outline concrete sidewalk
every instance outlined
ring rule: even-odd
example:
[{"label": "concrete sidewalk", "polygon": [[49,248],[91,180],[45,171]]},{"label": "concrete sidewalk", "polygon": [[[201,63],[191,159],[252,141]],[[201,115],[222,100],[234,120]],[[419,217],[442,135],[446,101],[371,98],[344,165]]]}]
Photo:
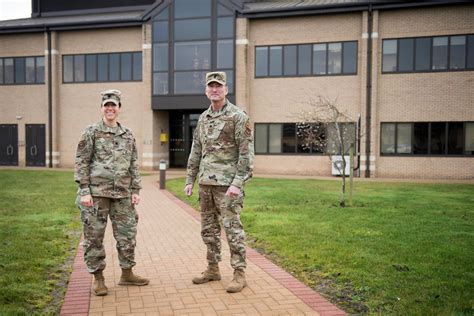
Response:
[{"label": "concrete sidewalk", "polygon": [[345,313],[252,249],[248,249],[247,287],[240,293],[230,294],[226,292],[225,288],[232,277],[227,243],[223,241],[223,260],[220,266],[223,280],[195,286],[191,281],[192,277],[200,274],[206,265],[205,257],[206,249],[200,237],[199,214],[183,202],[173,196],[167,191],[159,190],[156,175],[143,177],[143,189],[141,193],[141,202],[138,207],[139,217],[136,256],[137,265],[133,270],[138,274],[150,278],[150,285],[141,287],[125,286],[117,285],[121,272],[110,225],[107,230],[104,242],[107,255],[107,267],[104,273],[109,292],[108,296],[98,297],[90,294],[92,278],[87,272],[83,260],[82,246],[79,247],[61,315],[344,315]]}]

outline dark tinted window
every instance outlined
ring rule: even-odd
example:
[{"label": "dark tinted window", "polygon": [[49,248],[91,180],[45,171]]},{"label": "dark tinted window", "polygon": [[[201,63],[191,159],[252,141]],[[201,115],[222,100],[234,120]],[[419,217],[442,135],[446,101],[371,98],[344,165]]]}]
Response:
[{"label": "dark tinted window", "polygon": [[332,43],[328,44],[328,74],[337,74],[341,73],[342,69],[342,44],[340,43]]},{"label": "dark tinted window", "polygon": [[210,66],[211,45],[211,41],[200,41],[198,42],[180,42],[175,44],[175,57],[174,55],[175,63],[175,70],[189,70],[210,69],[211,65]]},{"label": "dark tinted window", "polygon": [[448,37],[435,37],[433,38],[432,61],[432,70],[446,70],[447,68],[448,56]]},{"label": "dark tinted window", "polygon": [[120,54],[110,54],[109,57],[109,81],[119,81],[120,77]]},{"label": "dark tinted window", "polygon": [[451,36],[450,39],[450,69],[464,69],[466,65],[466,36]]},{"label": "dark tinted window", "polygon": [[168,40],[168,22],[166,21],[161,21],[157,22],[153,22],[153,42],[167,42]]},{"label": "dark tinted window", "polygon": [[384,40],[383,43],[383,60],[382,71],[385,72],[392,72],[397,71],[397,40]]},{"label": "dark tinted window", "polygon": [[217,19],[217,32],[218,38],[224,38],[233,37],[234,35],[234,19],[231,15],[231,17],[221,17]]},{"label": "dark tinted window", "polygon": [[448,124],[448,154],[455,155],[460,155],[464,153],[464,138],[463,140],[464,132],[464,123],[460,122],[451,122],[449,123]]},{"label": "dark tinted window", "polygon": [[467,51],[467,66],[469,69],[473,69],[474,67],[474,35],[470,35],[466,38],[468,38]]},{"label": "dark tinted window", "polygon": [[233,68],[234,56],[234,51],[233,40],[220,40],[218,41],[217,42],[217,68],[221,69],[232,68]]},{"label": "dark tinted window", "polygon": [[97,81],[97,55],[87,55],[86,58],[86,81]]},{"label": "dark tinted window", "polygon": [[414,131],[413,146],[413,153],[416,154],[428,154],[428,138],[429,124],[427,123],[414,123],[414,128],[413,126]]},{"label": "dark tinted window", "polygon": [[3,60],[4,59],[0,58],[0,84],[3,84],[3,68],[4,70],[3,64]]},{"label": "dark tinted window", "polygon": [[210,38],[211,32],[211,19],[190,19],[188,20],[175,20],[175,30],[174,28],[175,35],[175,40],[199,40],[206,39]]},{"label": "dark tinted window", "polygon": [[294,153],[296,148],[296,124],[294,123],[286,123],[284,124],[283,125],[283,133],[282,137],[283,153]]},{"label": "dark tinted window", "polygon": [[297,49],[296,45],[293,45],[289,46],[284,46],[284,59],[283,57],[284,63],[284,75],[288,76],[295,75],[296,75],[297,71]]},{"label": "dark tinted window", "polygon": [[64,56],[63,59],[63,78],[64,82],[73,82],[74,80],[73,66],[74,64],[74,57],[72,56]]},{"label": "dark tinted window", "polygon": [[270,49],[270,76],[281,76],[282,74],[282,46],[271,46]]},{"label": "dark tinted window", "polygon": [[301,75],[307,75],[311,74],[311,53],[312,45],[299,45],[298,48],[298,74]]},{"label": "dark tinted window", "polygon": [[121,74],[120,79],[123,81],[128,81],[132,79],[132,54],[130,53],[124,53],[122,54],[121,55]]},{"label": "dark tinted window", "polygon": [[108,54],[102,54],[98,55],[98,81],[108,81],[108,67],[109,69],[108,62]]},{"label": "dark tinted window", "polygon": [[315,44],[313,47],[313,73],[317,75],[320,74],[326,74],[327,56],[327,45],[325,44]]},{"label": "dark tinted window", "polygon": [[44,57],[36,57],[36,77],[37,83],[44,83],[45,68]]},{"label": "dark tinted window", "polygon": [[164,95],[168,94],[168,73],[154,73],[153,78],[153,94],[156,95]]},{"label": "dark tinted window", "polygon": [[264,153],[268,152],[268,125],[266,124],[256,124],[255,127],[255,153]]},{"label": "dark tinted window", "polygon": [[263,76],[268,76],[268,47],[257,47],[256,50],[256,69],[255,69],[257,78],[258,77]]},{"label": "dark tinted window", "polygon": [[74,81],[77,82],[83,82],[85,79],[85,56],[83,55],[75,55],[74,58]]},{"label": "dark tinted window", "polygon": [[206,72],[204,71],[196,71],[194,72],[175,72],[175,79],[174,77],[175,82],[180,83],[175,85],[175,89],[174,94],[203,94],[203,88],[205,84],[204,80]]},{"label": "dark tinted window", "polygon": [[396,124],[392,123],[382,123],[381,128],[381,153],[387,154],[391,154],[395,153],[395,132]]},{"label": "dark tinted window", "polygon": [[[35,83],[36,79],[36,74],[35,76],[36,71],[35,66],[35,57],[25,58],[25,63],[26,79],[26,83]],[[1,73],[0,71],[0,75],[1,77]]]},{"label": "dark tinted window", "polygon": [[347,42],[343,43],[343,73],[351,74],[352,73],[356,73],[357,71],[357,42]]},{"label": "dark tinted window", "polygon": [[431,136],[430,140],[431,144],[431,151],[430,149],[431,154],[438,154],[442,155],[445,154],[446,150],[446,123],[444,122],[441,122],[437,123],[431,123]]},{"label": "dark tinted window", "polygon": [[153,60],[154,58],[153,65],[153,70],[156,71],[167,71],[169,62],[168,53],[169,49],[168,44],[164,43],[159,43],[161,44],[154,44],[153,47]]},{"label": "dark tinted window", "polygon": [[137,53],[133,53],[133,78],[131,79],[139,81],[142,80],[142,55],[143,54],[135,52]]},{"label": "dark tinted window", "polygon": [[14,82],[14,59],[12,58],[5,58],[4,61],[4,82],[7,84],[13,84]]},{"label": "dark tinted window", "polygon": [[398,44],[399,44],[398,66],[398,70],[403,72],[404,71],[412,71],[413,69],[414,51],[414,40],[412,39],[401,39]]},{"label": "dark tinted window", "polygon": [[211,0],[174,0],[175,12],[175,18],[203,17],[210,16],[211,8]]},{"label": "dark tinted window", "polygon": [[25,58],[15,58],[15,83],[20,84],[26,83],[25,82],[26,79],[25,76],[26,69],[25,64]]},{"label": "dark tinted window", "polygon": [[429,38],[417,38],[415,43],[416,51],[415,68],[418,72],[419,71],[429,70],[430,66],[431,50],[431,39]]}]

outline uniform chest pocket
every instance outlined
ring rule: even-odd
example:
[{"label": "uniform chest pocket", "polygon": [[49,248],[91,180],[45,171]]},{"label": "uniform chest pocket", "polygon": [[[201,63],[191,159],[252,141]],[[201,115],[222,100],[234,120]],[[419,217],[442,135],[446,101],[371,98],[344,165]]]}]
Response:
[{"label": "uniform chest pocket", "polygon": [[219,121],[217,122],[210,123],[205,125],[205,131],[207,139],[213,140],[217,140],[219,138],[227,123],[226,121]]},{"label": "uniform chest pocket", "polygon": [[116,138],[114,143],[115,147],[115,149],[119,154],[124,156],[126,158],[130,157],[132,153],[134,144],[134,139],[131,137],[124,137],[122,138]]}]

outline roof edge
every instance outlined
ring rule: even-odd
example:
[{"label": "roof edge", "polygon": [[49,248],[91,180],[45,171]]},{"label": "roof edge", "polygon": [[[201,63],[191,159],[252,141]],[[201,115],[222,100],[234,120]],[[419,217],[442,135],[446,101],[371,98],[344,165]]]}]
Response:
[{"label": "roof edge", "polygon": [[303,7],[284,8],[266,9],[252,11],[244,9],[241,13],[243,17],[251,19],[280,17],[289,16],[311,15],[320,14],[351,12],[361,11],[366,10],[370,7],[375,10],[380,10],[399,9],[417,7],[438,6],[445,5],[468,4],[472,4],[472,1],[468,0],[449,1],[445,0],[446,1],[417,1],[413,2],[401,1],[393,1],[385,3],[375,3],[372,1],[353,3],[334,4],[321,6],[322,5],[315,5]]}]

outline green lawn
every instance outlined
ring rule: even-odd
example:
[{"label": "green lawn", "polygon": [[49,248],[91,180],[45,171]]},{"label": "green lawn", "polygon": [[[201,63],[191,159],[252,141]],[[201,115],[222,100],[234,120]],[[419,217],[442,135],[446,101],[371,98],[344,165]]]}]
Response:
[{"label": "green lawn", "polygon": [[53,314],[58,314],[63,300],[71,267],[71,260],[75,254],[81,230],[78,212],[74,204],[77,187],[74,182],[72,172],[0,170],[0,315]]},{"label": "green lawn", "polygon": [[[304,180],[284,180],[255,178],[246,187],[246,199],[242,218],[251,246],[263,252],[274,261],[350,313],[372,313],[410,315],[474,315],[474,185],[365,182],[355,182],[354,207],[338,208],[340,181]],[[184,179],[175,179],[167,182],[167,188],[196,208],[197,204],[197,188],[194,197],[188,198],[182,194]]]}]

